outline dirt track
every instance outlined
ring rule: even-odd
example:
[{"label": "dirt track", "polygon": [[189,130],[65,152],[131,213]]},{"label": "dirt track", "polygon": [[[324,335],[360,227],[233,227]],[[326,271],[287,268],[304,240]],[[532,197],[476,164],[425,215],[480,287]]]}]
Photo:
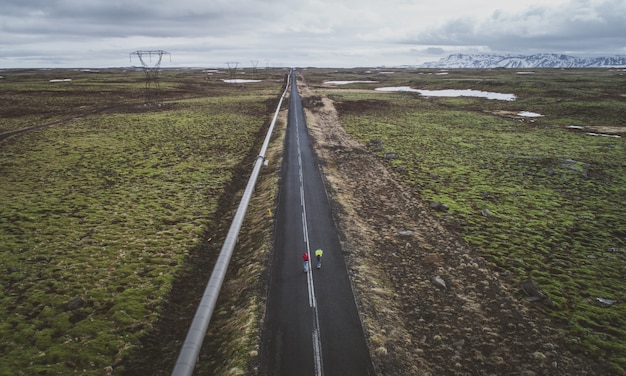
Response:
[{"label": "dirt track", "polygon": [[[340,229],[343,246],[357,300],[378,373],[387,375],[610,375],[610,369],[587,354],[571,352],[577,348],[575,342],[560,335],[538,309],[540,303],[529,303],[518,293],[519,281],[511,281],[491,270],[477,252],[466,245],[454,229],[454,225],[441,219],[406,186],[398,180],[389,166],[347,135],[341,126],[331,100],[310,91],[300,77],[300,91],[307,109],[307,121],[333,202],[335,218]],[[432,281],[438,275],[445,283],[445,288],[439,287]]]}]

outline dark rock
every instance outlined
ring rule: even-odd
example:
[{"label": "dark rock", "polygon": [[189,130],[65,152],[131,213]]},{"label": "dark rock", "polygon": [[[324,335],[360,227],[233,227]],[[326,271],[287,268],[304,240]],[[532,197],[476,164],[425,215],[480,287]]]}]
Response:
[{"label": "dark rock", "polygon": [[383,149],[383,144],[382,140],[378,139],[372,139],[367,145],[367,147],[371,149],[373,151],[382,151]]},{"label": "dark rock", "polygon": [[552,301],[543,293],[535,282],[529,279],[521,283],[520,288],[526,295],[526,299],[531,302],[540,302],[548,306],[553,306]]},{"label": "dark rock", "polygon": [[80,297],[76,297],[71,300],[71,301],[67,303],[66,308],[67,311],[70,311],[81,308],[85,305],[85,301]]},{"label": "dark rock", "polygon": [[542,299],[546,298],[547,296],[542,292],[538,286],[533,280],[529,279],[525,281],[520,285],[521,290],[529,297],[536,298],[535,300]]},{"label": "dark rock", "polygon": [[429,205],[431,209],[441,212],[447,212],[449,209],[450,208],[446,205],[442,203],[438,202],[431,202],[431,204]]}]

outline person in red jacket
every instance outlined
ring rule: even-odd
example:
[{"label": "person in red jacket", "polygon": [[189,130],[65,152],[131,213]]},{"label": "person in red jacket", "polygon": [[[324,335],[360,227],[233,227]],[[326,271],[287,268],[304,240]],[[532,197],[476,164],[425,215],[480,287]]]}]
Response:
[{"label": "person in red jacket", "polygon": [[307,252],[304,252],[302,255],[302,256],[304,263],[304,272],[307,272],[308,270],[308,268],[309,256]]}]

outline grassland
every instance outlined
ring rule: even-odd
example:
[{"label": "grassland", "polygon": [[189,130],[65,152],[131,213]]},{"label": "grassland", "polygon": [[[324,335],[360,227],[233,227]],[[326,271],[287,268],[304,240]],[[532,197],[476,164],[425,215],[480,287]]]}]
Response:
[{"label": "grassland", "polygon": [[[624,70],[603,70],[542,70],[519,72],[508,70],[455,70],[444,72],[412,70],[397,70],[393,73],[354,71],[309,70],[306,74],[308,84],[334,101],[344,128],[354,137],[388,162],[423,201],[444,203],[449,209],[443,216],[454,222],[468,243],[479,250],[495,269],[500,271],[513,286],[527,279],[533,279],[550,299],[545,304],[529,303],[546,312],[557,326],[581,347],[612,364],[617,373],[626,375],[626,292],[626,221],[624,217],[626,199],[626,145],[623,137],[626,133],[626,79]],[[471,89],[516,94],[515,102],[465,97],[449,98],[426,98],[413,93],[381,93],[372,89],[386,86],[410,86],[416,89]],[[377,83],[357,83],[338,87],[324,84],[325,80],[371,80]],[[521,111],[531,111],[544,116],[527,119],[517,114]],[[612,300],[613,304],[605,304],[597,298]]]},{"label": "grassland", "polygon": [[[115,70],[97,72],[14,70],[1,72],[0,133],[41,126],[46,127],[6,138],[0,144],[0,277],[3,293],[0,309],[0,351],[3,355],[0,375],[124,373],[123,359],[138,349],[142,339],[152,334],[171,296],[172,286],[194,267],[189,263],[207,250],[206,242],[217,243],[225,233],[241,180],[245,181],[283,88],[283,71],[264,71],[256,75],[263,82],[235,86],[199,70],[163,70],[157,104],[145,105],[143,72]],[[198,287],[208,279],[206,269],[197,283]],[[71,78],[71,82],[50,82],[50,80]],[[208,253],[203,258],[212,260],[216,255]]]}]

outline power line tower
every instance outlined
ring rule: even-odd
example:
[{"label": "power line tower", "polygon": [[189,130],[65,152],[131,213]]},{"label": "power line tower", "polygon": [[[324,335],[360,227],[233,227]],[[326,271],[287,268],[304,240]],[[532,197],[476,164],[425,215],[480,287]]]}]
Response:
[{"label": "power line tower", "polygon": [[[169,55],[171,60],[171,53],[161,50],[138,50],[129,54],[132,62],[132,55],[137,56],[142,65],[146,77],[145,90],[145,104],[153,103],[157,101],[160,87],[159,86],[159,70],[163,55]],[[156,62],[152,65],[152,59],[154,55]],[[147,56],[148,61],[144,60]]]},{"label": "power line tower", "polygon": [[230,74],[230,78],[231,80],[236,78],[236,72],[239,62],[227,62],[228,69]]},{"label": "power line tower", "polygon": [[253,73],[257,74],[257,68],[259,61],[257,60],[251,60],[253,71]]}]

